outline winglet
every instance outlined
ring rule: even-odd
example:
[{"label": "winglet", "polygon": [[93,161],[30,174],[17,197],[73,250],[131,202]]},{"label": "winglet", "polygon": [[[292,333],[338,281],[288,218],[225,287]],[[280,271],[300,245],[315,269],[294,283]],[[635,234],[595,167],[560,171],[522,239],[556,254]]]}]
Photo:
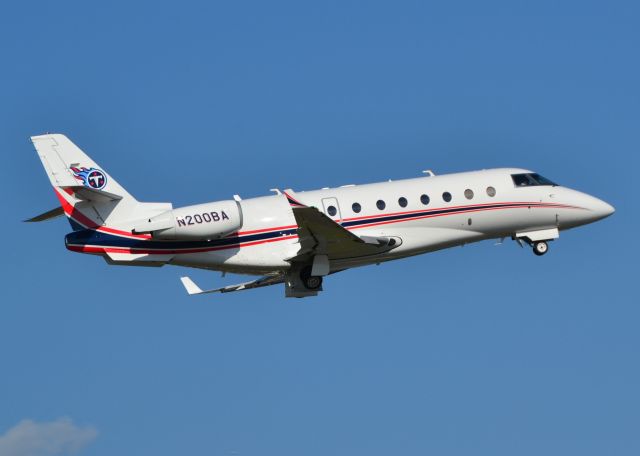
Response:
[{"label": "winglet", "polygon": [[185,276],[180,278],[181,281],[186,290],[189,295],[199,294],[203,293],[203,289],[202,291],[190,278]]},{"label": "winglet", "polygon": [[292,196],[293,192],[291,189],[288,189],[283,192],[287,199],[287,200],[292,207],[307,207],[306,205],[302,203]]}]

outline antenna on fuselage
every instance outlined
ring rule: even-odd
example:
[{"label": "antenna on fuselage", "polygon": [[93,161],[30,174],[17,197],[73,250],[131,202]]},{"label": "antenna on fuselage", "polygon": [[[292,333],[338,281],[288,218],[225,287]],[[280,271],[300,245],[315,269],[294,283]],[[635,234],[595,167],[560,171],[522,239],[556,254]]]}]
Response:
[{"label": "antenna on fuselage", "polygon": [[426,170],[421,171],[423,172],[421,173],[426,174],[430,177],[434,177],[435,175],[435,173],[430,169]]}]

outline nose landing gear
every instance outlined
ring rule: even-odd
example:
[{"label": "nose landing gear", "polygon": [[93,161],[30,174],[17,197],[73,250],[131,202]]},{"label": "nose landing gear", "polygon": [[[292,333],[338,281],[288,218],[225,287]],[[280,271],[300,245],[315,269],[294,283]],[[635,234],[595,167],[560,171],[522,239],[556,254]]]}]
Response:
[{"label": "nose landing gear", "polygon": [[532,247],[533,253],[537,256],[545,255],[549,249],[548,242],[557,239],[559,236],[559,232],[557,228],[550,228],[552,229],[547,229],[528,231],[517,232],[511,237],[523,248],[523,241]]},{"label": "nose landing gear", "polygon": [[549,248],[547,242],[545,241],[537,241],[532,244],[534,254],[538,256],[541,256],[547,253]]}]

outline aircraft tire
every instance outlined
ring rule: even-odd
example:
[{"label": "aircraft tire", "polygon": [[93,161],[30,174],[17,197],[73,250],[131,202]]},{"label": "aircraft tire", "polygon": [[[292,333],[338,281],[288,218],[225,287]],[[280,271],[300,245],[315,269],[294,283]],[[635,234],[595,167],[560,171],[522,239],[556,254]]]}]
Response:
[{"label": "aircraft tire", "polygon": [[311,290],[315,290],[319,289],[322,285],[323,279],[321,276],[311,276],[311,268],[312,267],[308,266],[303,268],[300,273],[300,277],[303,283],[307,289]]},{"label": "aircraft tire", "polygon": [[545,241],[538,241],[533,244],[533,251],[535,255],[540,256],[541,256],[547,253],[549,248],[547,242]]}]

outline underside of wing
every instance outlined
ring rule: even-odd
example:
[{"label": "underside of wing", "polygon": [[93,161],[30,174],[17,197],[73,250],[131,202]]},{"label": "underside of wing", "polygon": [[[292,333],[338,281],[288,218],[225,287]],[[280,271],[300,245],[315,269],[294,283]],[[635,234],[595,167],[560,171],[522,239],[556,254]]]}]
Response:
[{"label": "underside of wing", "polygon": [[181,277],[182,282],[189,295],[215,293],[225,293],[269,286],[285,282],[285,274],[278,274],[274,275],[265,276],[255,280],[233,285],[207,290],[203,290],[199,287],[188,277]]}]

